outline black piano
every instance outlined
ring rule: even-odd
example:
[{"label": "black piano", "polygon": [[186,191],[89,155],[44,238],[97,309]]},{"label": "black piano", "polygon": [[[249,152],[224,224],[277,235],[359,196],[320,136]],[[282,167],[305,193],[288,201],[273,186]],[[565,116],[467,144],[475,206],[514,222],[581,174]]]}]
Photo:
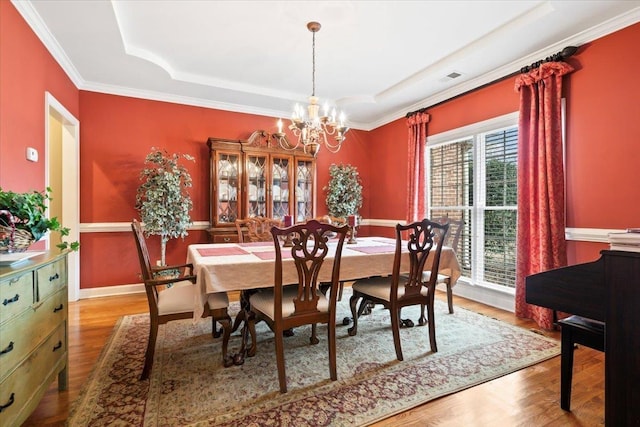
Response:
[{"label": "black piano", "polygon": [[560,268],[532,275],[526,278],[526,302],[566,313],[574,314],[606,322],[605,346],[605,424],[611,426],[640,426],[640,252],[602,251],[599,259],[593,262]]}]

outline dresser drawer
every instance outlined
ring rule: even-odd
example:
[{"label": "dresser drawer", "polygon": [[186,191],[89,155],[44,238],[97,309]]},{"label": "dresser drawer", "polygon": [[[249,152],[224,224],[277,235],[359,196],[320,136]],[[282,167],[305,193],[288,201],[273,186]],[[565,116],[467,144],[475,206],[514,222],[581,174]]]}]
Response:
[{"label": "dresser drawer", "polygon": [[0,425],[5,426],[20,425],[29,414],[25,412],[25,408],[33,409],[46,390],[42,385],[46,380],[54,378],[58,370],[66,364],[67,352],[67,347],[65,326],[61,325],[52,335],[47,338],[46,342],[35,351],[15,370],[0,384],[0,404],[4,407],[0,414]]},{"label": "dresser drawer", "polygon": [[239,242],[238,235],[236,234],[216,234],[214,235],[213,236],[213,243],[237,243]]},{"label": "dresser drawer", "polygon": [[30,309],[25,311],[10,321],[0,326],[0,380],[8,375],[23,358],[39,345],[47,336],[66,322],[67,314],[67,293],[63,290],[54,295],[41,304],[34,304]]},{"label": "dresser drawer", "polygon": [[66,257],[59,259],[36,270],[38,296],[38,300],[43,300],[49,295],[56,292],[65,287],[67,283],[66,268]]},{"label": "dresser drawer", "polygon": [[33,273],[30,271],[20,275],[16,275],[0,282],[0,324],[28,308],[34,302],[33,285]]}]

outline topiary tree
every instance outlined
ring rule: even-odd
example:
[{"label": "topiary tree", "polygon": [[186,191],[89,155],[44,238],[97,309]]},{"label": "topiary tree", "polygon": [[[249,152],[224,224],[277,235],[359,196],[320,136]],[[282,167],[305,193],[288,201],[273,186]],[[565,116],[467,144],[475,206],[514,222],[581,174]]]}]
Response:
[{"label": "topiary tree", "polygon": [[145,167],[140,174],[141,184],[138,189],[136,197],[136,208],[140,213],[141,220],[144,224],[145,235],[159,235],[161,239],[161,264],[166,266],[166,244],[170,239],[179,237],[183,238],[188,235],[187,229],[191,224],[189,212],[193,209],[193,203],[187,189],[192,186],[192,179],[185,166],[178,163],[180,159],[195,161],[194,157],[188,155],[170,154],[165,150],[153,147],[145,159]]},{"label": "topiary tree", "polygon": [[329,215],[333,216],[346,218],[350,215],[358,215],[358,209],[362,207],[362,187],[360,178],[356,167],[348,164],[344,165],[340,165],[332,164],[329,169],[330,179],[328,185],[322,189],[327,191],[326,202]]}]

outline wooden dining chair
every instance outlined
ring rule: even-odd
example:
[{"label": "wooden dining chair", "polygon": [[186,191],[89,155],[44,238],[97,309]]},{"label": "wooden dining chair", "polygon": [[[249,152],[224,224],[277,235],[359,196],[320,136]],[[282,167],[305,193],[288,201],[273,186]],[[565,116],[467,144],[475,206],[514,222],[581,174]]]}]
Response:
[{"label": "wooden dining chair", "polygon": [[[374,277],[366,279],[356,280],[352,285],[353,294],[350,299],[350,307],[354,324],[348,330],[349,336],[357,335],[358,318],[364,309],[367,303],[380,304],[390,311],[392,331],[397,359],[403,361],[400,339],[400,312],[403,307],[415,305],[424,305],[427,309],[430,345],[431,352],[437,352],[434,315],[434,295],[442,245],[450,224],[440,224],[427,219],[405,225],[396,224],[396,245],[392,275],[387,277]],[[409,274],[401,275],[401,264],[403,250],[409,253]],[[431,273],[429,281],[423,281],[423,273],[426,267]],[[402,241],[402,233],[408,233],[408,241]],[[431,259],[429,268],[427,262],[431,254]],[[362,301],[356,311],[358,300]]]},{"label": "wooden dining chair", "polygon": [[[275,281],[273,289],[263,289],[250,296],[249,328],[255,329],[255,323],[264,320],[274,332],[280,393],[287,393],[284,352],[283,331],[295,327],[311,324],[312,328],[310,340],[311,344],[317,344],[316,327],[317,323],[327,324],[330,378],[337,380],[336,353],[336,304],[342,249],[348,226],[338,227],[313,220],[286,228],[273,227],[271,231],[275,249]],[[328,264],[325,268],[331,266],[331,289],[326,297],[319,289],[318,275],[326,260]],[[297,283],[291,286],[285,286],[283,269],[295,267],[297,274]],[[336,238],[331,240],[336,246],[335,256],[332,261],[325,259],[330,252],[328,244],[329,239],[324,234],[328,232],[336,233]],[[281,247],[281,237],[291,235],[292,247]],[[293,259],[294,266],[283,260]]]},{"label": "wooden dining chair", "polygon": [[[271,241],[271,235],[270,231],[273,226],[281,226],[281,220],[257,216],[255,217],[251,217],[244,219],[237,219],[235,222],[236,229],[238,234],[238,240],[241,243],[256,242],[264,242]],[[243,232],[246,228],[246,234]]]},{"label": "wooden dining chair", "polygon": [[[276,219],[259,216],[236,220],[235,224],[238,236],[239,243],[262,242],[272,242],[271,227],[281,225],[281,221]],[[248,296],[256,290],[247,290],[240,293],[240,299],[241,309],[240,314],[236,316],[232,328],[232,333],[236,331],[246,319],[245,310],[248,306]],[[289,335],[290,331],[285,334]]]},{"label": "wooden dining chair", "polygon": [[[148,378],[152,368],[154,356],[157,334],[159,326],[173,320],[186,319],[192,319],[194,315],[194,304],[196,288],[196,277],[193,273],[193,264],[185,264],[166,266],[152,266],[143,230],[140,224],[135,218],[131,225],[136,244],[143,279],[149,306],[150,326],[144,366],[140,379],[144,380]],[[231,319],[227,312],[229,301],[226,293],[213,293],[208,295],[203,317],[212,316],[212,333],[214,337],[218,337],[215,326],[217,320],[223,327],[222,351],[223,361],[227,356],[227,349],[231,328]],[[168,271],[176,271],[184,273],[177,278],[161,278],[160,274]]]},{"label": "wooden dining chair", "polygon": [[[459,252],[461,235],[465,225],[464,220],[454,220],[447,218],[438,218],[433,220],[441,224],[449,224],[449,230],[443,244],[445,246],[451,247],[457,255]],[[452,284],[450,276],[439,272],[436,285],[445,284],[448,304],[448,309],[450,314],[454,313],[453,303]],[[430,272],[426,270],[424,280],[428,282]],[[423,307],[421,320],[424,318],[424,309]]]}]

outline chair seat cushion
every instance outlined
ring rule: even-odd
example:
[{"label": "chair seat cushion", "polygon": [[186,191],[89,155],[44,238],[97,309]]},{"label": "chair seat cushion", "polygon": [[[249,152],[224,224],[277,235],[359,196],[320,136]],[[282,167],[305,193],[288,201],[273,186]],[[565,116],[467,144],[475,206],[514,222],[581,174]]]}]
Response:
[{"label": "chair seat cushion", "polygon": [[215,293],[208,294],[208,298],[207,301],[210,309],[213,310],[225,308],[229,307],[229,301],[228,296],[226,292],[217,292]]},{"label": "chair seat cushion", "polygon": [[158,292],[158,314],[163,315],[188,312],[193,311],[195,294],[195,285],[188,281],[175,282],[172,287],[163,290]]},{"label": "chair seat cushion", "polygon": [[[259,311],[271,319],[274,320],[274,291],[271,289],[263,289],[250,296],[250,307]],[[297,297],[297,286],[289,286],[283,288],[282,313],[283,318],[289,317],[294,312],[295,308],[293,300]],[[317,307],[320,312],[328,312],[329,302],[325,295],[318,291],[317,294],[319,298]]]},{"label": "chair seat cushion", "polygon": [[[196,287],[191,281],[181,281],[173,284],[173,286],[158,292],[158,314],[163,315],[188,312],[192,312],[194,307],[194,303]],[[207,301],[210,309],[216,309],[228,307],[229,303],[227,294],[223,292],[208,294]]]},{"label": "chair seat cushion", "polygon": [[[390,301],[391,276],[387,277],[374,277],[355,281],[352,285],[352,290],[386,301]],[[398,299],[405,295],[405,289],[401,278],[401,283],[398,287]],[[428,296],[428,289],[423,286],[421,290],[421,295]]]},{"label": "chair seat cushion", "polygon": [[[438,274],[436,283],[445,283],[450,277],[447,275],[442,274]],[[422,276],[422,280],[425,282],[429,281],[429,280],[431,276],[431,272],[429,271],[424,271]]]}]

